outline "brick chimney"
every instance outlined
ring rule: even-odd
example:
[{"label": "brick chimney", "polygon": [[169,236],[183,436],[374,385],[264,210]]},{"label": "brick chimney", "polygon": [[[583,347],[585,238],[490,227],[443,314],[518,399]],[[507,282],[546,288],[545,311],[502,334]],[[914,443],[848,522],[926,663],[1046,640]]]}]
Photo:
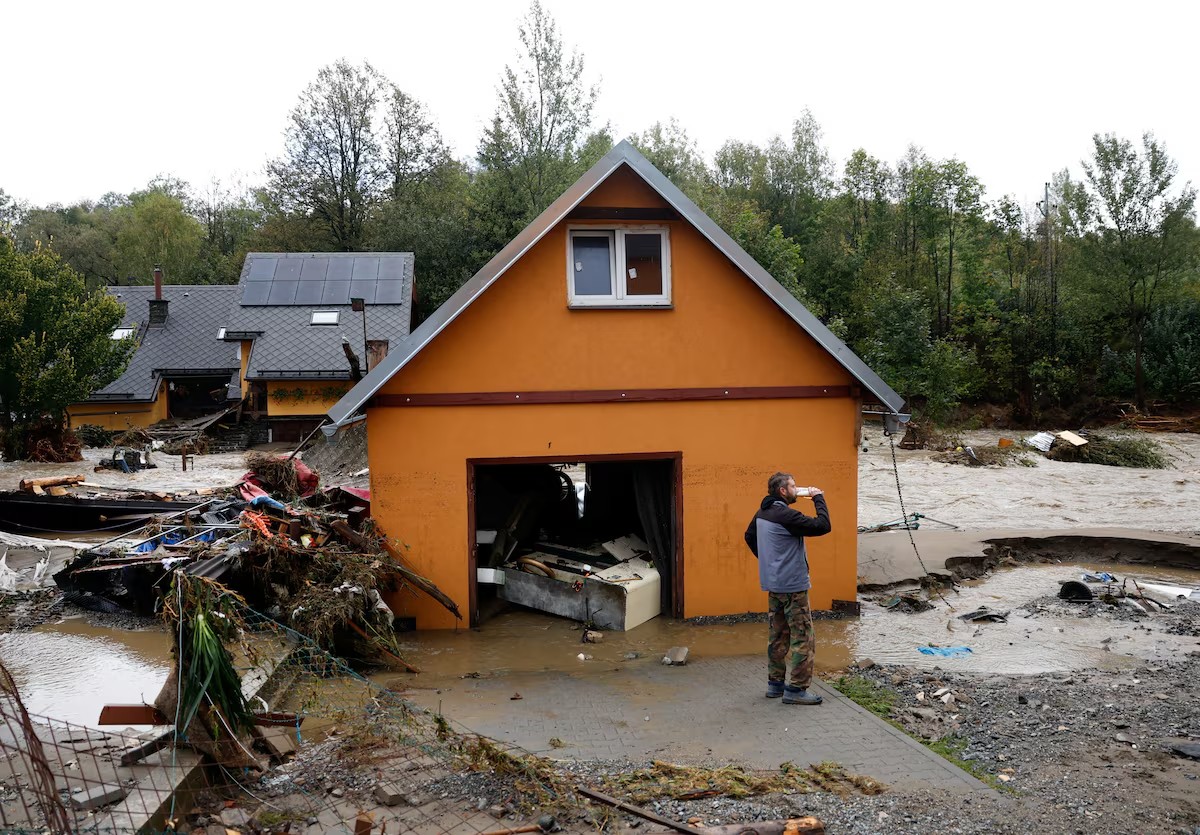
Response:
[{"label": "brick chimney", "polygon": [[149,301],[149,313],[148,328],[160,328],[164,326],[168,317],[168,301],[162,298],[162,270],[160,265],[155,265],[153,272],[155,292],[154,298]]}]

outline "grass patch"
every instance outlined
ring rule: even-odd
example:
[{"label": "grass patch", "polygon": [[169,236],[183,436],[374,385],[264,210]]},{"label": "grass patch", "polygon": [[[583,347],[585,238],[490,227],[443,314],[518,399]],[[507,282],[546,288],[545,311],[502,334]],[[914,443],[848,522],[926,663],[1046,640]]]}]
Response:
[{"label": "grass patch", "polygon": [[995,789],[1012,792],[1011,788],[992,774],[980,763],[970,760],[963,760],[961,756],[967,747],[967,739],[957,735],[947,735],[932,741],[913,735],[900,723],[891,717],[897,697],[895,692],[863,676],[840,676],[833,684],[836,689],[859,705],[915,739],[935,753]]},{"label": "grass patch", "polygon": [[893,707],[896,701],[896,694],[887,688],[865,677],[856,675],[854,676],[841,676],[832,684],[838,691],[872,713],[882,718],[890,721]]},{"label": "grass patch", "polygon": [[919,739],[920,742],[932,751],[961,769],[971,774],[994,789],[1012,792],[1011,788],[991,773],[981,764],[972,760],[963,760],[961,756],[967,747],[967,740],[959,735],[951,734],[932,741]]}]

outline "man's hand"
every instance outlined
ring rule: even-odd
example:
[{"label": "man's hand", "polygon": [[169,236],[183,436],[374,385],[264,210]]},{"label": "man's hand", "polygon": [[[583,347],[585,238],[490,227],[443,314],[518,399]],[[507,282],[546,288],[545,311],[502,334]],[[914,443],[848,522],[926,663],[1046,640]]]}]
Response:
[{"label": "man's hand", "polygon": [[823,490],[817,487],[808,487],[808,496],[811,498],[816,496],[823,495]]}]

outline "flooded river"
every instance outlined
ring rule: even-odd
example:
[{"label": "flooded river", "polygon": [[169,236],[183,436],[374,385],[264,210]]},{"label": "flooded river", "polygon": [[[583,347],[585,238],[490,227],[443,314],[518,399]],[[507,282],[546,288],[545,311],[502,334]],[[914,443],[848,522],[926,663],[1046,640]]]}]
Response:
[{"label": "flooded river", "polygon": [[[865,601],[861,619],[815,621],[818,675],[829,675],[861,660],[997,674],[1028,674],[1089,668],[1110,669],[1132,666],[1140,659],[1168,659],[1197,648],[1196,637],[1168,634],[1154,617],[1133,621],[1051,615],[1033,617],[1016,609],[1031,600],[1056,594],[1061,580],[1078,579],[1086,565],[1030,565],[997,571],[993,576],[965,584],[929,611],[908,615]],[[625,665],[657,664],[669,647],[688,646],[692,658],[763,654],[768,627],[762,622],[698,626],[659,617],[627,633],[605,632],[602,643],[582,644],[582,628],[575,622],[522,609],[495,617],[476,630],[407,633],[399,637],[404,658],[423,671],[417,676],[393,670],[378,670],[372,678],[394,689],[440,689],[466,677],[565,671],[579,675],[600,674]],[[170,663],[170,636],[160,630],[130,631],[93,627],[79,616],[24,632],[0,634],[0,657],[14,675],[30,712],[93,725],[103,703],[152,702],[166,677]],[[1110,564],[1106,569],[1141,581],[1200,586],[1200,572],[1138,566],[1128,575]],[[1008,623],[967,623],[957,617],[981,606],[1010,613]],[[969,646],[971,654],[950,658],[923,656],[918,646]]]}]

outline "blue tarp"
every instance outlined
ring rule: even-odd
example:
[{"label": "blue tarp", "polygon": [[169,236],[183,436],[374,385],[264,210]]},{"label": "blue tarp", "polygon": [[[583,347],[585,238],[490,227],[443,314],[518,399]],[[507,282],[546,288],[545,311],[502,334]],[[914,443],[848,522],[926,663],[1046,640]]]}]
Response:
[{"label": "blue tarp", "polygon": [[954,657],[968,654],[972,654],[972,650],[967,646],[946,647],[921,646],[917,648],[920,653],[927,655],[943,657]]}]

